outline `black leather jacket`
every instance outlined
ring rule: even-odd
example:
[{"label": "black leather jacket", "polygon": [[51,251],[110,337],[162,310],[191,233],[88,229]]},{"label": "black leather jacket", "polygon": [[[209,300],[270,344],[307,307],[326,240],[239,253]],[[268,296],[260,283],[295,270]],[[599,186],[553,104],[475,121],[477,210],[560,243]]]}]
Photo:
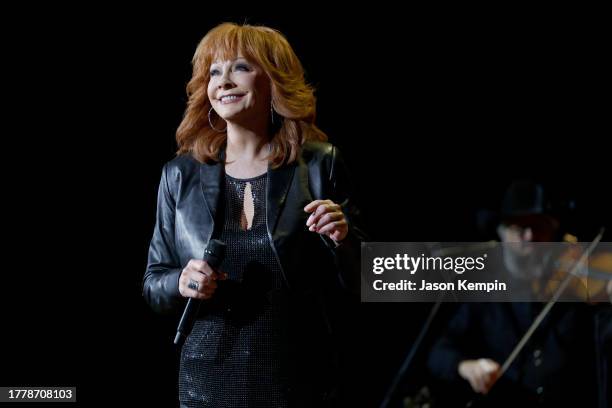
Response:
[{"label": "black leather jacket", "polygon": [[[321,299],[318,295],[323,289],[332,287],[348,289],[359,294],[359,278],[360,242],[366,238],[358,226],[358,211],[350,198],[347,172],[338,149],[328,143],[308,142],[303,145],[297,160],[290,164],[268,170],[267,199],[266,205],[268,234],[288,288],[294,293],[309,299]],[[222,163],[202,164],[190,156],[182,155],[168,162],[163,169],[158,195],[156,223],[149,250],[148,263],[143,284],[143,294],[148,304],[157,312],[166,314],[181,311],[185,300],[179,293],[179,276],[190,259],[202,259],[204,250],[215,231],[215,221],[223,184],[224,168]],[[338,246],[328,238],[307,230],[306,221],[309,216],[303,209],[309,202],[319,198],[329,199],[341,205],[349,224],[349,236]]]}]

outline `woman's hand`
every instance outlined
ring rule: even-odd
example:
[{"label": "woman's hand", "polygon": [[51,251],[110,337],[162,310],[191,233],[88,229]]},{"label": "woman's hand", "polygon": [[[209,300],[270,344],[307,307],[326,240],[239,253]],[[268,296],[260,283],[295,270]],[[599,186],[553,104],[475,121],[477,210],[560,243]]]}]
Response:
[{"label": "woman's hand", "polygon": [[483,394],[487,394],[490,389],[499,376],[500,367],[499,364],[492,360],[482,358],[484,359],[472,360],[464,360],[459,363],[458,370],[461,377],[468,381],[475,392]]},{"label": "woman's hand", "polygon": [[179,278],[179,290],[182,296],[197,299],[210,299],[214,293],[217,287],[216,280],[225,280],[228,274],[214,271],[204,260],[191,259],[183,270]]},{"label": "woman's hand", "polygon": [[304,211],[311,214],[306,223],[310,231],[326,235],[333,240],[337,242],[342,241],[348,233],[348,223],[340,205],[336,204],[330,200],[315,200],[304,207]]}]

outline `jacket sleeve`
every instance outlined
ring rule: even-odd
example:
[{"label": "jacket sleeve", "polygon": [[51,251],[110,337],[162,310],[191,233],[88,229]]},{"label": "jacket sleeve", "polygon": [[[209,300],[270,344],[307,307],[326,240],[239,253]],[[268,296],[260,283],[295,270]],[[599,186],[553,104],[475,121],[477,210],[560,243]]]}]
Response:
[{"label": "jacket sleeve", "polygon": [[347,168],[339,150],[334,145],[332,149],[326,193],[327,197],[341,206],[348,223],[348,233],[344,240],[338,244],[326,236],[320,235],[327,246],[333,253],[340,276],[340,281],[344,288],[357,295],[360,295],[360,277],[361,241],[367,241],[367,236],[361,227],[361,216],[352,196],[352,189]]},{"label": "jacket sleeve", "polygon": [[143,295],[146,301],[154,311],[163,314],[169,314],[175,311],[183,299],[179,291],[179,279],[182,269],[176,255],[174,227],[175,223],[175,200],[172,195],[168,175],[168,165],[164,165],[158,192],[156,222],[149,248],[147,266],[143,282]]},{"label": "jacket sleeve", "polygon": [[472,308],[467,304],[462,304],[452,317],[444,334],[440,336],[433,346],[427,358],[427,365],[433,376],[441,380],[449,382],[463,382],[458,372],[458,366],[461,361],[469,358],[471,354],[468,342],[472,339],[476,338],[474,333],[471,334],[470,327],[477,323],[478,319],[474,319]]}]

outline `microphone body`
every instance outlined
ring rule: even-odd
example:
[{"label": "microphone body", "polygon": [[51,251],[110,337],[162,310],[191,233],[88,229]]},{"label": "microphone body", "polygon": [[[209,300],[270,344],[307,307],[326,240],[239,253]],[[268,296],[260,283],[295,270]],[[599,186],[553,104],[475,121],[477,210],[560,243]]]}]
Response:
[{"label": "microphone body", "polygon": [[[188,301],[178,325],[177,332],[173,343],[177,345],[182,345],[192,329],[199,311],[202,301],[201,299],[188,298]],[[203,260],[206,261],[209,266],[214,269],[218,268],[221,264],[224,258],[226,245],[222,241],[214,239],[210,241],[204,252]]]}]

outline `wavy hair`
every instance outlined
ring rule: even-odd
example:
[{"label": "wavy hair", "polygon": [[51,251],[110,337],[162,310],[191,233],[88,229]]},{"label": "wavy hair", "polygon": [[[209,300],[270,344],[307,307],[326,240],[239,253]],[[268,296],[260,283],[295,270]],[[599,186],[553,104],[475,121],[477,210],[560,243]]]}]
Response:
[{"label": "wavy hair", "polygon": [[[227,134],[211,128],[208,117],[211,106],[207,93],[207,88],[210,78],[209,70],[211,63],[218,59],[225,60],[235,58],[240,52],[247,59],[256,63],[264,70],[271,82],[271,88],[273,115],[279,119],[272,128],[271,151],[269,157],[273,168],[295,160],[303,143],[308,140],[327,141],[327,135],[315,126],[316,108],[316,100],[313,87],[305,82],[303,67],[292,48],[284,36],[276,30],[262,26],[240,25],[232,23],[222,23],[208,32],[199,43],[192,61],[193,71],[192,77],[187,86],[188,101],[186,111],[176,133],[178,148],[177,154],[191,153],[197,160],[208,163],[220,160],[219,154],[227,139]],[[218,129],[223,126],[213,122],[214,127]],[[217,122],[223,120],[217,117]]]}]

